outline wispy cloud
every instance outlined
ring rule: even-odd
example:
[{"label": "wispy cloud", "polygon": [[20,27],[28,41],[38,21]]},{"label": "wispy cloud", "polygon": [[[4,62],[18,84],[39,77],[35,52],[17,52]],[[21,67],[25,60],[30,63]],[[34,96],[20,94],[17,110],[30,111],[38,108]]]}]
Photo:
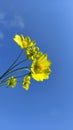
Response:
[{"label": "wispy cloud", "polygon": [[0,24],[6,24],[5,17],[5,13],[1,12],[0,13]]},{"label": "wispy cloud", "polygon": [[0,20],[3,20],[5,18],[5,14],[4,13],[0,13]]},{"label": "wispy cloud", "polygon": [[0,33],[0,48],[3,47],[3,43],[2,42],[4,38],[5,37],[3,32],[1,30]]},{"label": "wispy cloud", "polygon": [[4,33],[0,31],[0,39],[4,39]]},{"label": "wispy cloud", "polygon": [[10,14],[2,13],[1,11],[0,16],[0,24],[1,24],[7,27],[8,28],[12,28],[16,27],[17,28],[24,29],[25,26],[23,17],[21,15],[15,14],[11,14],[11,16],[12,17],[8,17],[9,14],[10,16]]},{"label": "wispy cloud", "polygon": [[3,42],[4,36],[5,36],[3,32],[0,31],[0,48],[3,47],[2,40]]},{"label": "wispy cloud", "polygon": [[9,27],[17,27],[23,29],[25,27],[23,18],[22,17],[18,15],[14,15],[12,20],[10,22]]}]

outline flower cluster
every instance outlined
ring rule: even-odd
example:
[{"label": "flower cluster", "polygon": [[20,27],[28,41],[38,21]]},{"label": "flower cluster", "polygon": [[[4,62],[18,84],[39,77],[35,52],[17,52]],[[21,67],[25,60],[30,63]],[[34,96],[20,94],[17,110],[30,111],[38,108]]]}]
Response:
[{"label": "flower cluster", "polygon": [[[35,41],[30,39],[30,37],[24,37],[21,33],[21,35],[16,34],[13,39],[18,45],[21,49],[21,51],[17,58],[15,60],[12,64],[0,78],[0,83],[1,87],[3,85],[7,85],[5,86],[14,88],[17,84],[19,81],[20,83],[19,78],[21,78],[22,86],[25,90],[28,90],[29,88],[29,84],[30,86],[31,80],[30,82],[31,78],[32,78],[37,81],[42,81],[48,79],[49,79],[49,74],[50,76],[51,71],[50,67],[52,63],[51,62],[48,58],[48,55],[43,53],[43,51],[42,53],[36,44],[36,42]],[[24,66],[21,64],[25,62],[25,61],[29,61],[30,60],[32,61],[30,67],[28,66]],[[26,55],[26,56],[25,60],[24,59],[19,61],[19,60],[21,56],[24,51],[25,51]],[[17,75],[17,72],[21,72],[22,70],[23,74],[24,75]],[[26,73],[24,73],[24,70],[28,72]],[[18,66],[21,65],[21,67]]]}]

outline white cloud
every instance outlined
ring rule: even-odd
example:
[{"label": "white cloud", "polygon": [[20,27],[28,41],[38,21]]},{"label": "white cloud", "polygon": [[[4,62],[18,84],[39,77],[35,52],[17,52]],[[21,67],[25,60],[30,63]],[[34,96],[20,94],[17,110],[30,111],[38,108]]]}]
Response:
[{"label": "white cloud", "polygon": [[10,22],[9,27],[17,27],[23,29],[25,27],[23,18],[20,16],[19,15],[15,15],[11,21]]},{"label": "white cloud", "polygon": [[4,46],[3,45],[2,41],[4,38],[4,33],[0,31],[0,48]]},{"label": "white cloud", "polygon": [[4,33],[2,32],[0,32],[0,39],[3,39],[4,37]]},{"label": "white cloud", "polygon": [[3,20],[5,18],[5,14],[4,13],[0,13],[0,20]]},{"label": "white cloud", "polygon": [[10,14],[2,13],[0,13],[0,24],[5,25],[5,27],[10,28],[14,28],[15,27],[19,28],[24,29],[25,26],[23,17],[19,15],[15,14],[11,14],[11,18],[10,16],[9,18],[8,15],[10,15]]},{"label": "white cloud", "polygon": [[5,18],[5,13],[0,13],[0,22],[1,24],[5,24],[6,23]]}]

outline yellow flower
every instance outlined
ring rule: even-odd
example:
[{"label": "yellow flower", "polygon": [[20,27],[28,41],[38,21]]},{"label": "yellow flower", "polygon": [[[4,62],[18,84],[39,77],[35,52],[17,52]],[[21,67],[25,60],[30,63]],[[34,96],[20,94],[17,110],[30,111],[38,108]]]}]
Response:
[{"label": "yellow flower", "polygon": [[33,47],[27,48],[26,52],[28,61],[30,59],[34,60],[34,59],[39,57],[43,54],[41,53],[43,52],[39,51],[39,48],[35,46],[31,46]]},{"label": "yellow flower", "polygon": [[34,45],[35,43],[35,41],[31,40],[30,37],[24,37],[21,33],[21,35],[16,34],[14,38],[13,39],[22,49],[27,48]]},{"label": "yellow flower", "polygon": [[28,75],[26,76],[25,76],[23,81],[22,84],[23,88],[26,90],[30,89],[29,88],[30,82],[31,77]]},{"label": "yellow flower", "polygon": [[17,79],[16,78],[12,76],[12,77],[9,78],[7,82],[9,87],[10,85],[13,89],[15,87],[17,83]]},{"label": "yellow flower", "polygon": [[31,66],[31,74],[32,78],[33,78],[37,81],[43,81],[44,79],[48,79],[51,72],[50,65],[51,67],[51,61],[47,59],[47,54],[43,54],[40,58],[34,60]]}]

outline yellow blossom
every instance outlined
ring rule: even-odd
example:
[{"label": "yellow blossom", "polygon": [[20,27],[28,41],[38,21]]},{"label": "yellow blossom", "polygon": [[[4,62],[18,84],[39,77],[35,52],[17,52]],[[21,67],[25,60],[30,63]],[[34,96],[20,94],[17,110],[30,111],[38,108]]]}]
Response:
[{"label": "yellow blossom", "polygon": [[13,39],[22,49],[30,47],[34,45],[35,43],[35,41],[31,40],[30,37],[24,37],[21,33],[21,35],[16,34],[14,38]]},{"label": "yellow blossom", "polygon": [[12,76],[12,77],[9,78],[7,82],[9,87],[10,85],[13,89],[15,87],[17,83],[17,79],[16,78]]},{"label": "yellow blossom", "polygon": [[40,58],[34,60],[31,66],[31,74],[32,78],[33,78],[37,81],[43,81],[44,79],[48,79],[51,72],[50,65],[51,67],[51,61],[47,59],[47,54],[42,54],[44,55],[40,56]]},{"label": "yellow blossom", "polygon": [[29,88],[30,82],[31,77],[28,75],[26,76],[25,76],[23,81],[22,84],[23,88],[26,90],[30,89]]},{"label": "yellow blossom", "polygon": [[26,52],[27,56],[27,59],[31,59],[34,60],[34,59],[39,57],[43,54],[41,53],[43,52],[39,51],[39,48],[35,46],[31,46],[33,47],[27,48]]}]

